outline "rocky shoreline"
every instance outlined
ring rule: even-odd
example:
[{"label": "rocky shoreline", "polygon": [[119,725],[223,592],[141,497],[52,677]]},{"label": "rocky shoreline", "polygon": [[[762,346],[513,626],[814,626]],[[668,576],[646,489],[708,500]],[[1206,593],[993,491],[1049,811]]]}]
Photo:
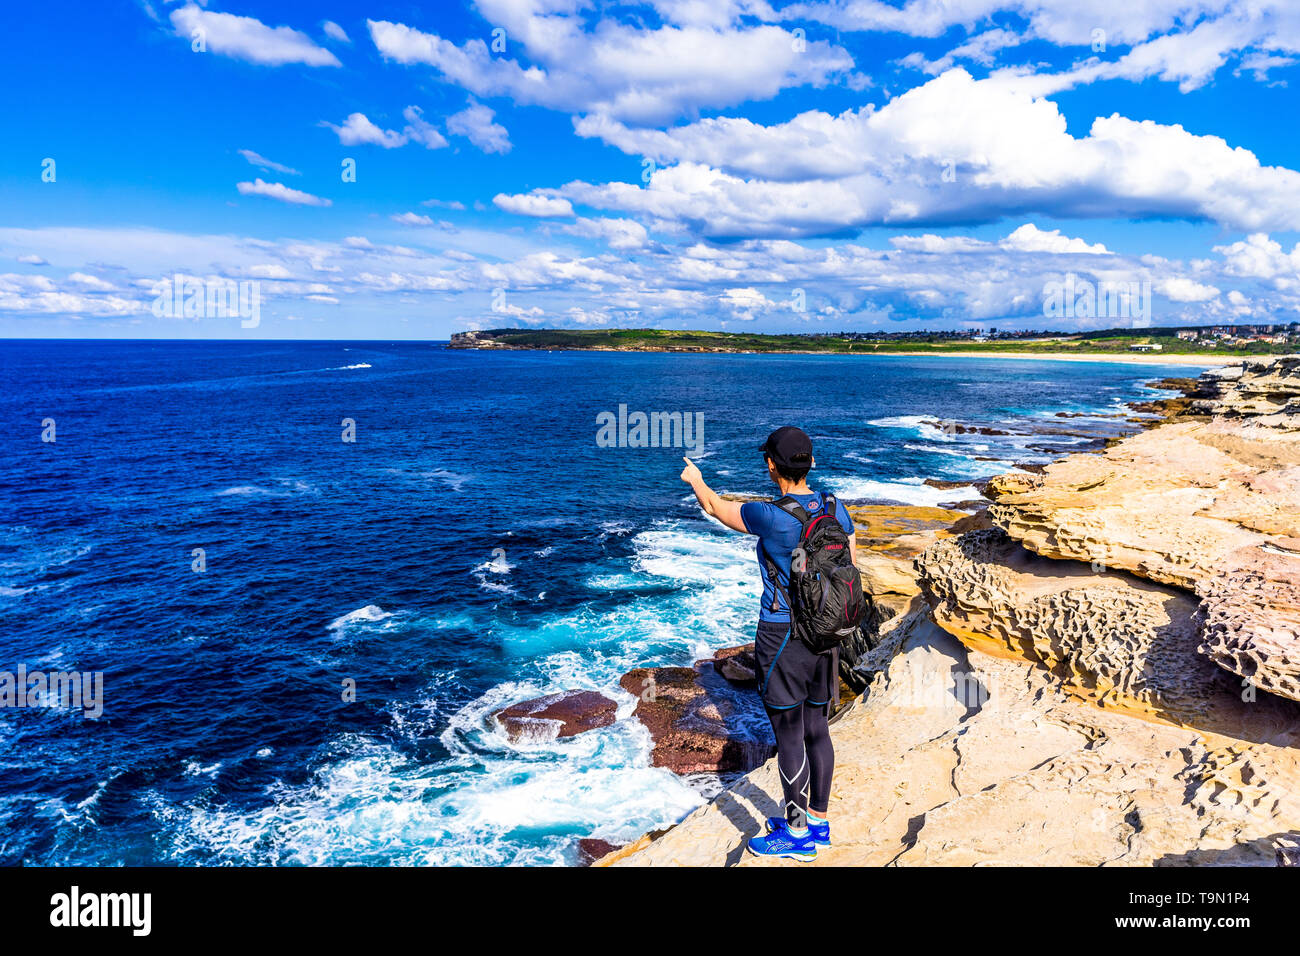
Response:
[{"label": "rocky shoreline", "polygon": [[[982,490],[986,507],[924,508],[878,505],[855,508],[863,582],[873,606],[861,643],[845,654],[845,706],[834,724],[838,768],[831,806],[837,844],[818,856],[827,865],[1068,865],[1269,864],[1294,860],[1300,809],[1300,356],[1256,360],[1163,384],[1180,395],[1137,406],[1147,419],[1119,419],[1109,434],[1087,427],[1078,451],[1054,463],[993,478]],[[775,865],[743,854],[743,843],[779,805],[779,781],[752,714],[735,713],[747,678],[744,647],[687,668],[654,668],[626,675],[623,688],[641,698],[635,715],[652,731],[655,764],[688,773],[711,767],[750,772],[674,827],[622,848],[592,845],[582,851],[599,865]],[[738,716],[750,736],[731,737]]]}]

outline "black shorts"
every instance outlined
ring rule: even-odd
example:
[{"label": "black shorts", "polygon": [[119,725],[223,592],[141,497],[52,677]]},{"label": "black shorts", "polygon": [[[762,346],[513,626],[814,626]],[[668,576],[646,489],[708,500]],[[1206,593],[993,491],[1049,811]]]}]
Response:
[{"label": "black shorts", "polygon": [[831,702],[836,695],[838,669],[838,647],[818,655],[790,633],[789,623],[760,621],[756,633],[756,658],[759,666],[760,696],[766,706],[775,709],[788,709],[806,702],[819,705]]}]

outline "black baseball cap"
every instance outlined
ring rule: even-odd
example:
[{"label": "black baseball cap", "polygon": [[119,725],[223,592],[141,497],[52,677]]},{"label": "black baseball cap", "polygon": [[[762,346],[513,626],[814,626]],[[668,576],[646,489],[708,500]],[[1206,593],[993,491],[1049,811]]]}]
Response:
[{"label": "black baseball cap", "polygon": [[784,426],[773,431],[759,449],[779,467],[792,468],[810,468],[812,463],[812,441],[804,431],[794,426]]}]

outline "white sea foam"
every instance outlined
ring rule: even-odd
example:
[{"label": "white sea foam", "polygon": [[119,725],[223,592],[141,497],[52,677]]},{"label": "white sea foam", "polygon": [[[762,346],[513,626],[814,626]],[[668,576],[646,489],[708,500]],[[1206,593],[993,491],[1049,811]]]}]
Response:
[{"label": "white sea foam", "polygon": [[[632,555],[591,576],[670,583],[669,593],[630,597],[609,607],[600,602],[517,624],[495,617],[483,631],[511,658],[513,677],[467,703],[447,706],[455,691],[441,683],[429,687],[425,706],[395,708],[392,725],[406,741],[423,737],[433,725],[450,757],[436,761],[418,760],[392,744],[366,736],[346,735],[329,740],[307,784],[272,786],[262,807],[241,813],[200,800],[180,806],[154,795],[155,814],[172,841],[172,858],[181,862],[217,859],[268,864],[554,864],[572,862],[575,834],[623,842],[679,820],[699,804],[717,781],[687,780],[649,764],[650,738],[642,723],[630,717],[636,700],[618,686],[620,676],[633,667],[648,664],[686,664],[719,648],[751,640],[759,582],[750,539],[721,533],[700,519],[661,522],[630,537]],[[569,688],[599,689],[618,704],[616,723],[571,738],[522,744],[506,739],[488,716],[514,702]],[[336,629],[373,627],[391,615],[374,604],[339,617]]]},{"label": "white sea foam", "polygon": [[393,614],[376,605],[370,604],[347,613],[337,618],[327,626],[329,630],[338,631],[355,625],[374,624],[392,618]]},{"label": "white sea foam", "polygon": [[286,478],[273,479],[278,487],[270,488],[255,484],[231,486],[215,493],[216,497],[238,496],[245,497],[261,496],[270,497],[283,497],[298,494],[319,494],[319,489],[315,486],[302,480]]},{"label": "white sea foam", "polygon": [[958,480],[964,478],[984,478],[996,473],[1014,470],[1013,463],[1010,459],[988,460],[974,457],[969,452],[974,450],[972,446],[961,448],[947,447],[935,445],[923,445],[907,444],[904,448],[924,453],[944,456],[942,465],[932,477],[950,480]]},{"label": "white sea foam", "polygon": [[6,528],[2,536],[3,543],[13,547],[17,553],[14,558],[0,562],[0,597],[17,598],[27,594],[48,589],[60,590],[69,586],[73,579],[67,578],[44,584],[29,584],[31,579],[46,575],[50,570],[67,566],[91,553],[94,546],[73,539],[67,543],[51,543],[45,535],[40,534],[25,526]]},{"label": "white sea foam", "polygon": [[518,566],[510,564],[504,549],[494,549],[495,555],[491,561],[484,562],[474,568],[475,571],[485,571],[497,574],[508,574]]},{"label": "white sea foam", "polygon": [[216,493],[216,497],[233,496],[260,495],[272,494],[271,490],[254,485],[241,485],[226,488]]},{"label": "white sea foam", "polygon": [[911,431],[917,437],[937,441],[951,441],[952,437],[944,434],[942,430],[931,423],[935,420],[933,416],[893,416],[869,420],[867,424],[878,427]]},{"label": "white sea foam", "polygon": [[513,587],[507,584],[487,577],[486,573],[480,572],[475,572],[474,576],[480,589],[488,592],[505,594],[513,596],[519,596],[519,592]]},{"label": "white sea foam", "polygon": [[[572,833],[587,833],[604,839],[630,841],[650,828],[678,820],[702,802],[698,794],[668,770],[648,767],[649,736],[637,721],[624,721],[562,742],[568,746],[536,749],[531,757],[519,750],[458,754],[446,761],[431,763],[411,758],[386,743],[351,735],[332,741],[330,752],[345,754],[318,765],[308,785],[275,785],[267,792],[268,804],[245,814],[199,802],[177,807],[154,795],[154,813],[172,837],[173,857],[183,860],[191,853],[214,854],[220,859],[267,864],[554,865],[572,861]],[[536,833],[556,834],[538,840]]]},{"label": "white sea foam", "polygon": [[355,364],[332,368],[331,370],[342,370],[365,369],[373,367],[367,363],[358,363],[360,364]]},{"label": "white sea foam", "polygon": [[881,481],[863,478],[844,478],[832,477],[824,480],[838,496],[845,499],[864,499],[881,500],[919,506],[935,506],[945,502],[954,502],[980,498],[980,492],[971,485],[950,489],[939,489],[924,484],[922,479],[912,478],[895,481]]},{"label": "white sea foam", "polygon": [[953,447],[947,447],[939,445],[905,443],[904,448],[911,450],[935,454],[940,454],[962,458],[969,457],[967,451]]},{"label": "white sea foam", "polygon": [[454,492],[458,493],[462,491],[465,485],[473,479],[473,475],[464,475],[441,469],[438,469],[421,473],[423,477],[431,478],[447,486]]}]

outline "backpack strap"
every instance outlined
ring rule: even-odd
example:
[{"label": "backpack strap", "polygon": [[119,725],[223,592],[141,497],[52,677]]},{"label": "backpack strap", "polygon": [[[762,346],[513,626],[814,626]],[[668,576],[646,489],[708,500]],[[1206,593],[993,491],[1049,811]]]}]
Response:
[{"label": "backpack strap", "polygon": [[805,527],[811,518],[806,511],[797,501],[793,496],[787,495],[772,503],[773,504],[799,521]]},{"label": "backpack strap", "polygon": [[[776,591],[785,599],[787,611],[793,614],[793,607],[788,590],[780,583],[779,572],[774,561],[764,553],[768,574],[773,584],[775,593]],[[774,612],[779,610],[774,594],[773,603],[771,609]]]},{"label": "backpack strap", "polygon": [[[786,495],[772,503],[801,523],[801,538],[811,519],[805,509],[791,495]],[[772,581],[774,588],[785,600],[787,609],[793,609],[789,594],[780,581],[779,571],[775,563],[764,548],[763,554],[767,572]],[[777,610],[774,599],[772,610]]]}]

